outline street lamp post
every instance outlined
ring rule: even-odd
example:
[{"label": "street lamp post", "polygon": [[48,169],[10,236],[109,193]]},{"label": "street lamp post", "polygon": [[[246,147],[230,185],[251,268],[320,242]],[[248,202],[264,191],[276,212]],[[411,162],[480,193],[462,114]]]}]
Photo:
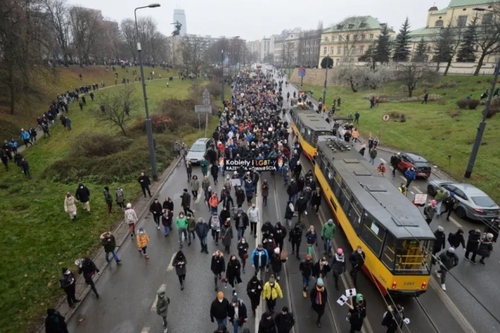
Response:
[{"label": "street lamp post", "polygon": [[327,83],[328,74],[329,62],[329,58],[330,60],[329,54],[328,54],[325,59],[326,59],[326,66],[325,77],[323,91],[323,105],[327,106],[326,105],[326,101]]},{"label": "street lamp post", "polygon": [[222,79],[222,95],[221,93],[222,99],[222,103],[224,103],[225,97],[224,91],[225,87],[224,86],[225,84],[224,79],[225,81],[224,74],[224,50],[221,50],[221,61]]},{"label": "street lamp post", "polygon": [[[491,88],[485,108],[483,112],[482,119],[479,125],[471,153],[464,176],[465,178],[470,179],[472,172],[482,140],[485,131],[486,123],[486,118],[490,111],[492,99],[495,91],[496,84],[498,80],[500,69],[500,57],[495,69],[493,82]],[[487,9],[481,8],[473,8],[473,10],[478,11],[492,11]]]},{"label": "street lamp post", "polygon": [[137,17],[136,13],[139,9],[160,7],[160,4],[155,3],[147,6],[138,7],[134,9],[135,25],[137,44],[138,57],[140,66],[140,71],[142,84],[143,96],[145,106],[146,122],[146,129],[148,141],[150,164],[152,172],[152,177],[155,182],[158,178],[156,163],[155,151],[153,137],[151,120],[149,116],[147,96],[146,87],[142,57],[141,50],[142,52],[141,45],[139,39],[139,34],[138,30]]}]

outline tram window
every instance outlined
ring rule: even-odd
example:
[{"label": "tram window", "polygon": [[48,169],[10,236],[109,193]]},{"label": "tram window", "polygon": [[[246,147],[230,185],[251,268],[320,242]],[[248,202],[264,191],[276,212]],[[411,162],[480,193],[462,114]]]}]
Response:
[{"label": "tram window", "polygon": [[[354,226],[355,230],[359,230],[359,214],[354,208],[352,205],[349,205],[350,207],[349,206],[348,218],[352,225]],[[352,204],[352,202],[350,203]]]},{"label": "tram window", "polygon": [[333,182],[333,189],[336,197],[340,202],[340,197],[342,192],[341,188],[338,182],[336,177]]},{"label": "tram window", "polygon": [[396,242],[395,257],[395,263],[394,272],[397,274],[430,274],[430,267],[432,251],[432,241],[424,240],[408,239],[410,240],[399,240]]},{"label": "tram window", "polygon": [[313,147],[317,147],[318,137],[316,133],[314,133],[316,132],[312,133],[311,138],[311,144]]},{"label": "tram window", "polygon": [[382,257],[382,261],[385,265],[386,267],[392,271],[394,268],[395,255],[396,247],[396,240],[395,236],[389,233],[388,233]]},{"label": "tram window", "polygon": [[357,199],[353,196],[352,195],[351,202],[351,203],[353,207],[359,215],[363,210],[363,209],[361,205]]},{"label": "tram window", "polygon": [[342,182],[342,187],[344,194],[346,197],[348,201],[350,201],[352,196],[352,192],[350,190],[347,186],[345,182]]},{"label": "tram window", "polygon": [[334,172],[334,176],[338,184],[341,184],[342,183],[342,179],[341,175],[337,172]]},{"label": "tram window", "polygon": [[380,225],[376,219],[372,217],[369,213],[365,212],[363,215],[363,223],[361,228],[360,237],[371,250],[375,253],[377,257],[381,254],[382,246],[387,231]]}]

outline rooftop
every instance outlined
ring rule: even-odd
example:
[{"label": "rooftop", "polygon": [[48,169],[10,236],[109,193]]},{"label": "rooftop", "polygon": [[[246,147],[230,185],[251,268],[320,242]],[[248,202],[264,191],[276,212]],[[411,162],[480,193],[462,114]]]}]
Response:
[{"label": "rooftop", "polygon": [[464,7],[469,6],[482,5],[491,4],[499,1],[497,0],[450,0],[448,7]]},{"label": "rooftop", "polygon": [[384,26],[377,19],[370,16],[356,16],[347,18],[342,21],[323,31],[323,33],[334,32],[346,31],[363,30],[369,30],[380,29]]}]

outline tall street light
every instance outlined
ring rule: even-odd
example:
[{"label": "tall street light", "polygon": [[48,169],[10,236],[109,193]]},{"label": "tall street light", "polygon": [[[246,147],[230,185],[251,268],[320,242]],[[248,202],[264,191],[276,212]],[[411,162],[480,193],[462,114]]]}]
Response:
[{"label": "tall street light", "polygon": [[137,16],[136,12],[141,9],[148,8],[156,8],[161,6],[157,3],[154,3],[147,6],[138,7],[134,9],[135,25],[137,44],[138,57],[140,66],[140,70],[142,85],[143,95],[145,107],[146,121],[146,127],[148,142],[150,164],[152,171],[152,176],[153,180],[157,180],[158,178],[156,163],[156,160],[151,121],[149,114],[146,87],[143,64],[141,50],[142,52],[141,45],[139,39],[139,33],[138,29]]},{"label": "tall street light", "polygon": [[[500,57],[495,69],[493,82],[492,84],[490,93],[488,97],[482,119],[479,125],[474,143],[464,176],[465,178],[470,179],[472,172],[477,156],[482,140],[485,131],[486,123],[486,118],[490,111],[491,104],[492,100],[495,90],[496,84],[498,80],[500,69]],[[493,11],[483,8],[473,8],[473,10],[478,11],[488,11],[493,12]]]},{"label": "tall street light", "polygon": [[327,86],[328,70],[329,66],[329,62],[330,58],[328,53],[326,57],[325,56],[326,62],[326,66],[325,77],[323,91],[323,105],[327,106],[326,105],[326,98]]},{"label": "tall street light", "polygon": [[225,78],[224,75],[224,50],[221,50],[221,61],[222,79],[222,95],[221,93],[222,98],[222,102],[223,104],[225,99],[224,88],[225,90],[224,83]]}]

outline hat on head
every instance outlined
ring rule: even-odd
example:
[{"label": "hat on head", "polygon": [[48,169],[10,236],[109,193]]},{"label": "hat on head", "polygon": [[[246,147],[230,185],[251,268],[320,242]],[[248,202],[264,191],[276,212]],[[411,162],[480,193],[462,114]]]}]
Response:
[{"label": "hat on head", "polygon": [[343,252],[342,248],[338,248],[337,250],[337,254],[340,255],[344,254],[343,253]]},{"label": "hat on head", "polygon": [[432,206],[436,206],[437,204],[436,200],[432,200],[431,203]]},{"label": "hat on head", "polygon": [[289,308],[286,306],[285,305],[282,309],[283,312],[287,312],[288,313],[289,312]]},{"label": "hat on head", "polygon": [[127,203],[126,207],[129,209],[133,207],[132,206],[131,203]]},{"label": "hat on head", "polygon": [[280,252],[280,248],[278,247],[277,247],[274,249],[274,253],[277,254],[281,253]]},{"label": "hat on head", "polygon": [[62,273],[65,274],[68,269],[65,267],[62,268]]},{"label": "hat on head", "polygon": [[318,278],[317,281],[317,285],[321,287],[324,286],[324,282],[322,278]]},{"label": "hat on head", "polygon": [[450,247],[450,249],[449,247],[447,251],[451,253],[455,253],[455,248],[454,247]]},{"label": "hat on head", "polygon": [[237,303],[238,302],[238,298],[237,295],[233,295],[231,302],[233,303]]},{"label": "hat on head", "polygon": [[275,279],[272,275],[270,279],[269,278],[269,283],[275,283]]},{"label": "hat on head", "polygon": [[438,231],[443,232],[444,230],[445,229],[441,226],[438,226],[437,229]]}]

